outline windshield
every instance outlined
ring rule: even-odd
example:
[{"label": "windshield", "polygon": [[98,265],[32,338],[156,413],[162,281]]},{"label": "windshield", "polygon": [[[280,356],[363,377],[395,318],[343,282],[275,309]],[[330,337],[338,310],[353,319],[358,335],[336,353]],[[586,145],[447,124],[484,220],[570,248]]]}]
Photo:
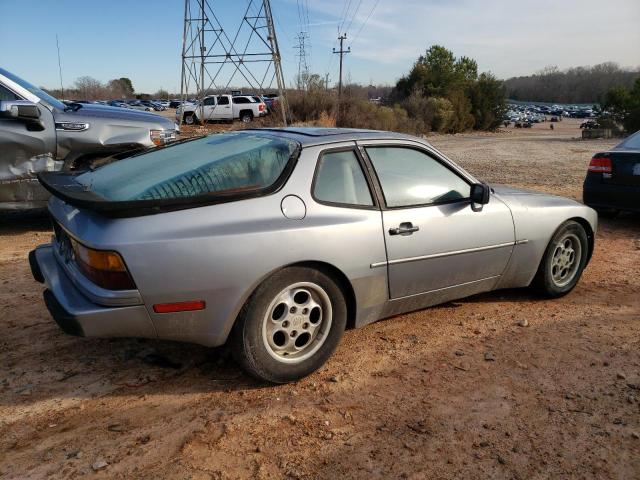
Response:
[{"label": "windshield", "polygon": [[214,193],[222,194],[241,193],[264,190],[275,184],[285,170],[298,146],[296,142],[257,133],[244,133],[214,135],[153,151],[118,161],[93,171],[81,174],[75,178],[85,189],[111,201],[162,200],[191,197]]},{"label": "windshield", "polygon": [[636,132],[636,133],[632,135],[626,139],[620,144],[615,148],[629,149],[633,149],[635,150],[640,149],[640,132]]},{"label": "windshield", "polygon": [[45,92],[41,89],[20,78],[4,69],[0,68],[0,74],[1,74],[11,80],[38,97],[46,103],[55,108],[62,109],[62,111],[66,107],[61,101],[50,95]]}]

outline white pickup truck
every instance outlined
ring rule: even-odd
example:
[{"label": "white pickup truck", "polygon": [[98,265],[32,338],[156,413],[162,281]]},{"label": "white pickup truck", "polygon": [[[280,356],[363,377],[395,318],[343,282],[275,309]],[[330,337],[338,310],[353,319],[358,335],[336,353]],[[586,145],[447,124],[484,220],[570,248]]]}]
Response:
[{"label": "white pickup truck", "polygon": [[225,94],[208,96],[203,99],[202,104],[198,102],[194,104],[182,104],[176,111],[176,123],[180,124],[183,122],[188,125],[210,121],[231,121],[238,119],[246,123],[251,122],[254,118],[266,115],[268,110],[265,103],[258,96],[246,95],[233,96]]}]

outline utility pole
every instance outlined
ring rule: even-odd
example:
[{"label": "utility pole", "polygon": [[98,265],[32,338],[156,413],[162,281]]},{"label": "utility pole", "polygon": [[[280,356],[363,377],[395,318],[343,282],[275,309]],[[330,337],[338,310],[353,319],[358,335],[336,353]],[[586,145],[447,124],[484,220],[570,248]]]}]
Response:
[{"label": "utility pole", "polygon": [[305,90],[307,83],[309,75],[309,70],[307,61],[306,46],[306,41],[309,37],[308,32],[301,31],[297,37],[299,44],[294,48],[298,50],[298,54],[299,60],[298,65],[297,86],[299,90]]},{"label": "utility pole", "polygon": [[329,75],[328,71],[325,75],[325,90],[328,90],[329,79]]},{"label": "utility pole", "polygon": [[340,43],[340,50],[336,51],[334,47],[333,54],[340,54],[339,77],[338,96],[338,100],[340,101],[342,90],[343,63],[343,56],[351,51],[350,47],[346,50],[344,50],[343,45],[344,40],[348,37],[344,34],[338,37]]}]

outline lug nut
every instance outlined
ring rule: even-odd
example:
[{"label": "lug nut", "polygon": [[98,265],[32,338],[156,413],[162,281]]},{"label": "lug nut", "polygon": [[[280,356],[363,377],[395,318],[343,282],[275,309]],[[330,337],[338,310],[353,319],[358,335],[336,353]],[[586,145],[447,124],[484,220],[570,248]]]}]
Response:
[{"label": "lug nut", "polygon": [[283,328],[287,328],[289,325],[289,321],[287,321],[285,320],[282,324]]},{"label": "lug nut", "polygon": [[297,335],[297,331],[295,330],[293,330],[290,334],[290,335],[292,338],[296,336]]},{"label": "lug nut", "polygon": [[309,325],[308,323],[304,323],[302,327],[304,328],[302,329],[308,329]]},{"label": "lug nut", "polygon": [[292,306],[290,309],[290,313],[296,313],[296,309],[297,310],[295,306]]},{"label": "lug nut", "polygon": [[309,311],[308,308],[303,308],[302,313],[306,315],[308,312]]}]

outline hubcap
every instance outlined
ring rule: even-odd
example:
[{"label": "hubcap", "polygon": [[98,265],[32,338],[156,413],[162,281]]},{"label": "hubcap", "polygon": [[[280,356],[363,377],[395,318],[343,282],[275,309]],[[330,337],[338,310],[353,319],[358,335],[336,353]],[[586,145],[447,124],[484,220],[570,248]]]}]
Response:
[{"label": "hubcap", "polygon": [[579,267],[581,259],[581,251],[582,247],[579,239],[574,233],[566,233],[556,244],[551,263],[551,272],[553,281],[557,287],[562,287],[568,284],[574,279]]},{"label": "hubcap", "polygon": [[263,322],[263,338],[264,344],[269,354],[278,361],[286,363],[298,363],[312,356],[325,342],[331,327],[332,319],[332,311],[331,304],[328,294],[317,284],[306,282],[300,282],[289,286],[280,292],[271,302],[265,314]]}]

